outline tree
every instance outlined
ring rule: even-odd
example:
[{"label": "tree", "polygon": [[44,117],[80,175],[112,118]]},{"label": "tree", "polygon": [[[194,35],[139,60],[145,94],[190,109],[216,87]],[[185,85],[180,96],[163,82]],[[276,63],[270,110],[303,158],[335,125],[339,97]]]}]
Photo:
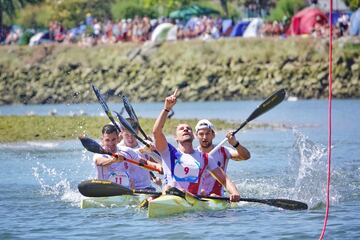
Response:
[{"label": "tree", "polygon": [[55,14],[53,19],[62,23],[65,28],[72,28],[76,26],[81,22],[85,20],[86,15],[89,13],[95,18],[97,18],[101,20],[106,19],[112,19],[111,6],[114,2],[114,0],[90,0],[92,1],[86,0],[64,0],[60,1],[53,1],[53,7]]},{"label": "tree", "polygon": [[25,28],[33,28],[37,29],[46,28],[48,27],[50,22],[53,20],[53,16],[55,16],[55,12],[53,8],[53,4],[49,3],[44,3],[40,4],[32,5],[27,5],[27,6],[17,13],[16,19],[14,19],[14,22],[19,25]]},{"label": "tree", "polygon": [[345,0],[345,4],[353,11],[358,10],[356,9],[360,8],[360,0]]},{"label": "tree", "polygon": [[156,7],[158,9],[159,15],[164,16],[169,14],[169,12],[170,12],[177,9],[181,7],[190,5],[193,3],[197,2],[199,0],[143,0],[145,9],[146,8],[152,8]]},{"label": "tree", "polygon": [[225,14],[225,16],[228,16],[229,12],[228,14],[227,0],[220,0],[220,4]]},{"label": "tree", "polygon": [[272,20],[282,21],[284,18],[289,19],[297,12],[307,6],[304,0],[280,0],[276,3],[276,7],[270,11],[270,15],[269,19]]},{"label": "tree", "polygon": [[2,28],[3,24],[3,16],[6,15],[11,19],[13,19],[16,15],[16,10],[24,7],[28,4],[33,4],[41,2],[43,0],[0,0],[0,28]]}]

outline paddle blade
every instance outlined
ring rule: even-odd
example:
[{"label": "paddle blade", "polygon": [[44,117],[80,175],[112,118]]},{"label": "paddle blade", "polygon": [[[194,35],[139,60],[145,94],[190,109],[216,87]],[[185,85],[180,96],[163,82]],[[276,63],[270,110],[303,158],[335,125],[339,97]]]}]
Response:
[{"label": "paddle blade", "polygon": [[87,197],[105,197],[123,195],[133,195],[133,191],[121,185],[113,183],[114,182],[103,180],[88,180],[82,182],[78,185],[78,189],[81,194]]},{"label": "paddle blade", "polygon": [[138,119],[136,114],[134,110],[127,97],[126,96],[122,96],[122,98],[124,105],[126,111],[131,119],[132,119],[136,122],[138,123]]},{"label": "paddle blade", "polygon": [[115,112],[116,115],[121,125],[126,129],[132,134],[135,136],[137,135],[136,132],[129,122],[122,116],[117,112]]},{"label": "paddle blade", "polygon": [[122,96],[123,101],[124,105],[125,108],[130,118],[137,123],[139,130],[144,137],[145,139],[150,140],[150,138],[149,138],[141,127],[137,116],[134,110],[127,97],[126,96]]},{"label": "paddle blade", "polygon": [[308,208],[307,204],[306,204],[302,202],[292,200],[282,199],[274,199],[276,200],[272,200],[272,206],[274,206],[289,210],[307,210]]},{"label": "paddle blade", "polygon": [[105,100],[98,89],[92,84],[92,88],[98,100],[104,111],[112,123],[116,128],[120,133],[121,131],[120,127],[119,127],[111,113],[111,112]]},{"label": "paddle blade", "polygon": [[276,207],[288,210],[304,210],[308,209],[308,207],[305,203],[293,200],[283,199],[255,199],[247,198],[243,198],[239,201],[254,202],[261,203]]},{"label": "paddle blade", "polygon": [[252,120],[271,109],[283,101],[286,95],[286,93],[285,89],[280,89],[269,97],[261,104],[260,104],[254,112],[250,115],[246,121],[248,122]]},{"label": "paddle blade", "polygon": [[111,155],[111,153],[102,148],[100,144],[99,144],[94,140],[84,136],[79,136],[79,139],[84,147],[86,149],[91,152],[101,154],[106,154]]},{"label": "paddle blade", "polygon": [[109,109],[109,108],[101,94],[98,88],[96,87],[93,84],[91,85],[94,92],[99,102],[103,109],[106,113],[111,111]]}]

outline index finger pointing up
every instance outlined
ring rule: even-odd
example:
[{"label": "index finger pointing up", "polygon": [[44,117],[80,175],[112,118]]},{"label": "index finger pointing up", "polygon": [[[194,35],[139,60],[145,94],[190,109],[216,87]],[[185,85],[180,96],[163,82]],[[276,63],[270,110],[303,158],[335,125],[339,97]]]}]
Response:
[{"label": "index finger pointing up", "polygon": [[176,88],[173,94],[173,96],[175,96],[176,97],[178,93],[178,88]]}]

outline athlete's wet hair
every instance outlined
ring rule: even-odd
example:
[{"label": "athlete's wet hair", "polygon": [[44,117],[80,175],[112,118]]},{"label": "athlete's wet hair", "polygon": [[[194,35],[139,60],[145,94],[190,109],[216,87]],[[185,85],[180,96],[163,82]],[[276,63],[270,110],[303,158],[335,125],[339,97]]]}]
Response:
[{"label": "athlete's wet hair", "polygon": [[102,134],[110,134],[115,132],[117,134],[119,133],[115,126],[111,124],[106,124],[102,129]]}]

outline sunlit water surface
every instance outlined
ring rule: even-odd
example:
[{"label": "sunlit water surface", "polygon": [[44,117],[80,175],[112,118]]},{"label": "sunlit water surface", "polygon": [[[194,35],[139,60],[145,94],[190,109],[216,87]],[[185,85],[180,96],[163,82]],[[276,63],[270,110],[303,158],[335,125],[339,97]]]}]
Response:
[{"label": "sunlit water surface", "polygon": [[[80,143],[76,140],[59,142],[25,142],[0,145],[1,180],[0,185],[0,239],[122,239],[126,238],[143,239],[236,239],[318,239],[323,225],[325,210],[327,167],[327,101],[309,101],[285,102],[257,119],[253,122],[273,124],[276,128],[241,130],[237,137],[251,152],[252,158],[248,161],[230,163],[228,173],[235,182],[243,197],[262,198],[286,198],[306,202],[311,208],[306,211],[289,211],[258,204],[241,203],[239,207],[223,211],[191,213],[159,219],[148,219],[145,211],[132,206],[113,208],[79,209],[81,197],[76,185],[83,180],[94,178],[96,174],[91,159],[91,154],[83,150]],[[359,202],[360,172],[360,136],[358,119],[360,119],[360,100],[338,100],[333,102],[333,127],[330,211],[325,239],[360,239],[359,218],[360,206]],[[244,120],[260,102],[256,101],[235,102],[179,103],[175,108],[175,118],[217,118],[238,121]],[[57,114],[64,115],[102,113],[98,104],[82,104],[78,105],[54,105],[0,106],[0,115],[24,115],[28,113],[46,115],[55,109]],[[147,117],[156,117],[163,104],[133,104],[138,116]],[[225,132],[218,132],[216,141],[222,140]],[[111,104],[112,109],[121,109],[120,104]]]}]

